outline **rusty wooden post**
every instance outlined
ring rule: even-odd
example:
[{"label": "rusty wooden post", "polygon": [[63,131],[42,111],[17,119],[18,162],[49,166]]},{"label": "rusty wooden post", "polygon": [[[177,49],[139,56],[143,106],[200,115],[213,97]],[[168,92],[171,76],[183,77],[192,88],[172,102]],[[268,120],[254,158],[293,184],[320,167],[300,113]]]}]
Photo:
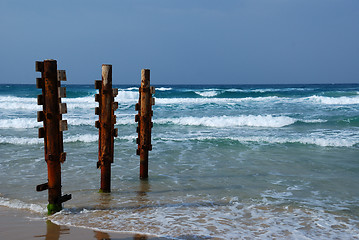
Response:
[{"label": "rusty wooden post", "polygon": [[150,69],[142,69],[141,74],[141,86],[139,89],[139,102],[136,106],[136,110],[138,110],[138,115],[136,115],[135,121],[138,122],[137,133],[138,133],[137,144],[138,144],[137,155],[140,155],[140,179],[148,179],[148,152],[152,150],[151,139],[151,129],[153,126],[151,119],[153,115],[152,106],[155,102],[155,98],[152,98],[152,94],[154,94],[154,87],[150,87]]},{"label": "rusty wooden post", "polygon": [[43,111],[39,111],[37,115],[38,122],[43,121],[43,127],[39,129],[39,137],[44,138],[45,146],[45,161],[47,162],[48,172],[48,182],[37,186],[37,191],[42,191],[48,189],[48,214],[52,214],[61,210],[62,208],[62,203],[72,198],[71,195],[66,195],[62,196],[61,187],[61,164],[66,160],[66,154],[63,150],[63,136],[62,132],[67,129],[67,121],[62,119],[62,114],[67,112],[66,104],[61,102],[61,97],[66,97],[66,89],[60,87],[60,81],[66,81],[66,75],[64,70],[57,70],[57,64],[56,60],[46,60],[43,62],[36,62],[36,71],[41,72],[41,78],[37,78],[37,88],[42,88],[42,95],[38,95],[38,104],[43,106]]},{"label": "rusty wooden post", "polygon": [[114,98],[117,94],[118,90],[116,89],[112,89],[112,65],[102,64],[102,81],[95,81],[95,88],[99,90],[99,94],[95,94],[95,101],[99,102],[99,106],[95,110],[95,114],[99,115],[99,121],[96,121],[96,127],[99,128],[99,150],[97,166],[99,168],[101,168],[101,185],[100,192],[111,192],[111,163],[113,163],[114,151],[114,139],[117,135],[117,129],[114,129],[114,125],[116,122],[115,110],[118,108],[118,103],[114,102]]}]

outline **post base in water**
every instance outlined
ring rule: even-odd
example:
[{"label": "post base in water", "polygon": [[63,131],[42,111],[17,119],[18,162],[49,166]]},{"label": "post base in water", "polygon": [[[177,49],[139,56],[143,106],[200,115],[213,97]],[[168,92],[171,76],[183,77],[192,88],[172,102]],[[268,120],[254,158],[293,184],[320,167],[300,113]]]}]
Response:
[{"label": "post base in water", "polygon": [[48,204],[47,207],[48,211],[48,215],[51,215],[62,210],[62,205],[60,204]]},{"label": "post base in water", "polygon": [[99,193],[110,193],[112,191],[108,190],[99,189]]}]

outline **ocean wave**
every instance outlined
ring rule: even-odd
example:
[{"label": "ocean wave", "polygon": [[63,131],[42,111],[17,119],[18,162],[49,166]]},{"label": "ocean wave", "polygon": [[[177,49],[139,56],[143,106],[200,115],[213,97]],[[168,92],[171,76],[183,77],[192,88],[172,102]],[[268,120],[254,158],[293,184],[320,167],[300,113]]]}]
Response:
[{"label": "ocean wave", "polygon": [[258,137],[247,137],[231,138],[231,140],[234,140],[240,142],[263,142],[273,144],[278,144],[297,143],[307,145],[315,145],[323,147],[352,147],[357,144],[359,143],[358,140],[350,139],[331,138],[309,137],[311,136],[305,137],[291,138],[269,137],[264,137],[260,136],[260,137],[256,136]]},{"label": "ocean wave", "polygon": [[299,120],[300,122],[309,123],[322,123],[329,122],[327,120],[319,119],[313,119],[309,120]]},{"label": "ocean wave", "polygon": [[140,87],[131,87],[124,89],[120,89],[120,88],[117,90],[121,91],[119,90],[133,91],[137,90],[138,92],[139,88]]},{"label": "ocean wave", "polygon": [[[348,105],[359,104],[359,96],[351,97],[333,97],[315,96],[300,98],[280,97],[276,96],[258,97],[231,98],[221,98],[211,97],[216,93],[206,92],[199,92],[196,94],[202,94],[202,98],[162,98],[156,97],[156,105],[176,105],[183,104],[190,105],[188,104],[195,105],[215,104],[222,105],[235,104],[252,103],[270,103],[274,104],[278,103],[295,104],[310,104],[335,105]],[[216,94],[220,94],[217,91]]]},{"label": "ocean wave", "polygon": [[[37,98],[27,98],[7,96],[0,96],[0,109],[9,110],[28,110],[36,112],[42,110],[42,106],[37,105]],[[67,109],[89,109],[94,108],[98,106],[98,104],[95,100],[94,94],[90,96],[81,97],[75,98],[62,98],[62,102],[67,104]],[[138,102],[139,94],[138,92],[119,90],[118,95],[115,99],[120,104],[134,104]]]},{"label": "ocean wave", "polygon": [[218,127],[222,128],[225,127],[241,127],[245,126],[250,127],[265,127],[278,128],[290,125],[296,122],[297,120],[293,118],[285,116],[260,115],[250,115],[246,116],[231,116],[209,117],[192,117],[170,118],[159,119],[155,120],[155,124],[168,124],[166,123],[181,125],[197,126]]},{"label": "ocean wave", "polygon": [[240,238],[257,239],[272,239],[274,235],[279,238],[290,239],[349,239],[353,236],[359,234],[358,221],[349,219],[320,209],[312,209],[307,207],[284,204],[279,204],[264,197],[263,200],[247,204],[235,200],[228,202],[205,202],[170,204],[164,204],[138,207],[140,209],[126,208],[106,210],[84,210],[77,212],[65,210],[48,218],[57,224],[110,231],[133,232],[151,234],[159,237],[164,236],[177,239],[236,239]]},{"label": "ocean wave", "polygon": [[[154,141],[160,140],[163,141],[177,141],[181,142],[190,141],[235,141],[242,144],[253,143],[283,144],[293,144],[314,145],[324,147],[353,147],[359,144],[359,139],[351,137],[343,138],[326,137],[318,136],[300,136],[291,138],[289,137],[279,137],[259,136],[237,137],[228,137],[202,136],[195,137],[178,138],[174,137],[172,138],[162,137],[155,137]],[[36,138],[20,137],[2,137],[0,140],[0,144],[26,145],[43,144],[43,139]],[[68,136],[64,138],[64,143],[73,143],[77,142],[90,143],[98,141],[98,134],[75,134],[77,135]],[[121,136],[114,139],[117,140],[134,141],[138,135],[130,135],[128,136]]]},{"label": "ocean wave", "polygon": [[[119,88],[119,91],[137,91],[137,92],[139,91],[139,87],[131,87],[123,89]],[[155,90],[158,91],[169,91],[174,89],[170,87],[159,87],[157,88],[156,86]]]},{"label": "ocean wave", "polygon": [[173,90],[173,88],[167,87],[159,87],[154,90],[159,91],[168,91]]},{"label": "ocean wave", "polygon": [[38,204],[28,203],[15,199],[11,199],[3,197],[0,196],[0,206],[8,207],[10,208],[24,210],[28,210],[42,214],[47,213],[47,208],[46,206],[42,206]]},{"label": "ocean wave", "polygon": [[220,92],[213,90],[209,90],[205,91],[195,91],[195,93],[203,97],[213,97],[219,94]]},{"label": "ocean wave", "polygon": [[19,97],[11,96],[0,96],[0,103],[6,102],[4,103],[14,102],[31,103],[36,103],[36,98]]},{"label": "ocean wave", "polygon": [[[99,135],[97,134],[76,134],[78,135],[69,136],[64,139],[65,144],[66,143],[70,143],[81,142],[86,143],[97,142],[99,138]],[[132,141],[136,139],[137,137],[137,135],[130,135],[128,136],[124,136],[116,137],[115,140],[121,140]]]},{"label": "ocean wave", "polygon": [[[34,116],[34,118],[26,118],[4,119],[0,119],[0,129],[26,129],[42,127],[44,123],[40,122],[37,122],[37,120]],[[66,120],[69,126],[74,126],[89,125],[87,126],[95,125],[95,121],[99,118],[94,116],[94,118],[90,119],[84,119],[80,117],[78,118],[71,117],[69,118],[64,117],[63,120]],[[117,116],[116,125],[129,125],[136,124],[134,114],[132,115],[123,117],[119,116]]]},{"label": "ocean wave", "polygon": [[97,120],[99,120],[94,117],[93,119],[88,119],[76,118],[72,118],[64,119],[65,121],[66,119],[69,126],[74,126],[89,125],[93,125],[93,126],[95,125],[95,121]]},{"label": "ocean wave", "polygon": [[98,141],[99,137],[99,135],[89,134],[76,134],[78,135],[69,136],[64,139],[64,143],[82,142],[87,143],[94,142]]},{"label": "ocean wave", "polygon": [[11,111],[18,110],[28,110],[37,111],[41,109],[41,106],[38,106],[37,103],[37,99],[35,98],[26,98],[10,96],[0,96],[0,109],[9,110],[13,110]]},{"label": "ocean wave", "polygon": [[14,119],[1,119],[0,122],[0,129],[24,129],[28,128],[41,127],[42,125],[42,123],[36,122],[38,121],[34,118],[18,118]]},{"label": "ocean wave", "polygon": [[[43,144],[44,140],[36,137],[32,138],[28,137],[1,137],[0,140],[0,144],[24,145],[28,145]],[[72,135],[64,137],[63,142],[66,143],[72,143],[79,142],[86,143],[97,142],[100,135],[96,134],[75,134],[77,135]],[[116,137],[115,140],[119,140],[132,141],[136,139],[138,135],[131,135],[127,136],[124,136]]]},{"label": "ocean wave", "polygon": [[[215,97],[221,92],[209,90],[211,91],[198,91],[195,93],[202,97],[186,98],[166,98],[156,97],[156,105],[162,106],[181,105],[201,105],[212,104],[223,105],[246,104],[254,103],[255,104],[306,104],[335,105],[350,105],[359,104],[359,96],[349,97],[333,97],[315,96],[300,98],[294,98],[273,96],[261,97],[228,98]],[[25,110],[34,112],[42,110],[42,106],[38,106],[35,98],[4,97],[0,97],[0,109],[13,111],[20,110]],[[62,99],[62,102],[67,104],[67,108],[69,112],[74,112],[74,109],[91,110],[98,106],[98,102],[95,102],[94,96],[85,96],[87,97],[71,98],[66,98]],[[119,106],[131,106],[138,103],[139,93],[137,92],[121,90],[115,99],[119,104]]]},{"label": "ocean wave", "polygon": [[305,100],[307,99],[312,102],[321,104],[332,105],[346,105],[359,104],[359,96],[351,97],[343,97],[345,96],[339,97],[333,97],[315,96],[310,96],[312,97],[304,98]]},{"label": "ocean wave", "polygon": [[291,144],[296,143],[306,145],[315,145],[323,147],[352,147],[359,144],[359,139],[352,139],[326,138],[310,136],[306,137],[298,137],[294,138],[278,137],[256,136],[240,137],[216,137],[198,136],[200,137],[184,138],[161,138],[161,140],[170,141],[235,141],[243,144],[252,143],[257,143],[280,144]]},{"label": "ocean wave", "polygon": [[[63,99],[63,102],[66,102],[69,109],[79,108],[86,109],[94,108],[98,106],[98,104],[95,100],[95,96],[93,96],[95,95],[77,98],[67,98]],[[134,104],[138,102],[139,96],[139,92],[130,91],[124,90],[120,90],[119,89],[118,94],[115,98],[115,102],[116,100],[120,105],[123,104]]]},{"label": "ocean wave", "polygon": [[[0,122],[0,129],[25,129],[41,127],[43,126],[43,122],[37,122],[36,118],[32,118],[26,118],[6,119],[1,119]],[[95,121],[95,119],[80,119],[82,118],[76,119],[65,119],[63,120],[67,120],[68,125],[78,126],[81,125],[94,125]]]},{"label": "ocean wave", "polygon": [[42,139],[36,138],[18,137],[3,137],[1,138],[0,139],[0,144],[6,144],[23,145],[30,145],[43,143],[44,140]]},{"label": "ocean wave", "polygon": [[235,98],[156,98],[156,105],[167,105],[188,104],[198,104],[196,105],[205,104],[222,104],[220,105],[233,104],[247,102],[261,102],[276,101],[291,100],[288,98],[280,98],[275,96],[272,96],[268,97],[257,97]]},{"label": "ocean wave", "polygon": [[239,88],[223,89],[227,92],[239,92],[252,93],[250,92],[259,93],[278,92],[282,92],[299,91],[313,91],[316,89],[312,88],[296,88],[290,87],[292,88],[265,88],[247,89],[237,89]]},{"label": "ocean wave", "polygon": [[[171,124],[193,126],[222,127],[240,127],[244,126],[251,127],[271,127],[275,128],[282,127],[293,124],[297,122],[310,123],[323,123],[328,121],[326,120],[318,119],[304,120],[296,119],[284,116],[278,116],[266,115],[262,116],[249,115],[247,116],[228,116],[206,117],[193,117],[171,118],[161,118],[153,120],[155,124]],[[37,122],[36,118],[18,118],[14,119],[0,119],[0,129],[27,129],[40,127],[44,126],[42,122]],[[72,117],[65,119],[69,126],[80,126],[85,125],[94,127],[95,121],[99,119],[95,117],[91,119],[76,118]],[[117,116],[116,121],[116,126],[121,125],[133,125],[137,124],[135,121],[134,114],[127,114],[124,116]]]}]

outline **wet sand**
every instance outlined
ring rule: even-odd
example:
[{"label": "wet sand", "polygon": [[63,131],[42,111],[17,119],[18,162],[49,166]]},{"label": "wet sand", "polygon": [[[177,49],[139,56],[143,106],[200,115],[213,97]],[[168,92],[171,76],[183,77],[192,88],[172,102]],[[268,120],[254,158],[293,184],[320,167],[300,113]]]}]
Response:
[{"label": "wet sand", "polygon": [[135,234],[123,233],[101,232],[89,229],[65,226],[55,224],[43,217],[27,211],[22,210],[18,210],[0,206],[0,239],[13,240],[35,239],[56,240],[84,239],[107,240],[143,240],[168,239],[166,238],[161,238],[150,236]]}]

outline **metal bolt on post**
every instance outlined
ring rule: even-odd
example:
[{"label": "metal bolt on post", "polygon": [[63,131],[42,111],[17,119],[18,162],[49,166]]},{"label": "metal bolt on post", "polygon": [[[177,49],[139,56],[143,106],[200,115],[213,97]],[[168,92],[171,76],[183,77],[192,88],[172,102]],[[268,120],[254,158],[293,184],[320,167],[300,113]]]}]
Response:
[{"label": "metal bolt on post", "polygon": [[61,103],[61,98],[66,96],[66,89],[62,87],[60,81],[66,81],[66,74],[64,70],[57,70],[57,60],[45,60],[42,62],[36,62],[36,71],[41,73],[41,78],[36,78],[36,87],[42,89],[42,94],[38,96],[38,105],[43,105],[43,111],[39,111],[37,114],[37,121],[39,122],[43,121],[43,127],[39,128],[39,138],[44,138],[45,148],[45,161],[47,162],[48,174],[48,182],[37,186],[36,190],[41,191],[48,190],[48,214],[52,214],[62,210],[62,203],[71,199],[71,194],[62,195],[61,188],[61,164],[66,160],[66,154],[63,150],[63,131],[67,130],[67,121],[62,119],[62,114],[67,113],[67,108],[66,103]]}]

